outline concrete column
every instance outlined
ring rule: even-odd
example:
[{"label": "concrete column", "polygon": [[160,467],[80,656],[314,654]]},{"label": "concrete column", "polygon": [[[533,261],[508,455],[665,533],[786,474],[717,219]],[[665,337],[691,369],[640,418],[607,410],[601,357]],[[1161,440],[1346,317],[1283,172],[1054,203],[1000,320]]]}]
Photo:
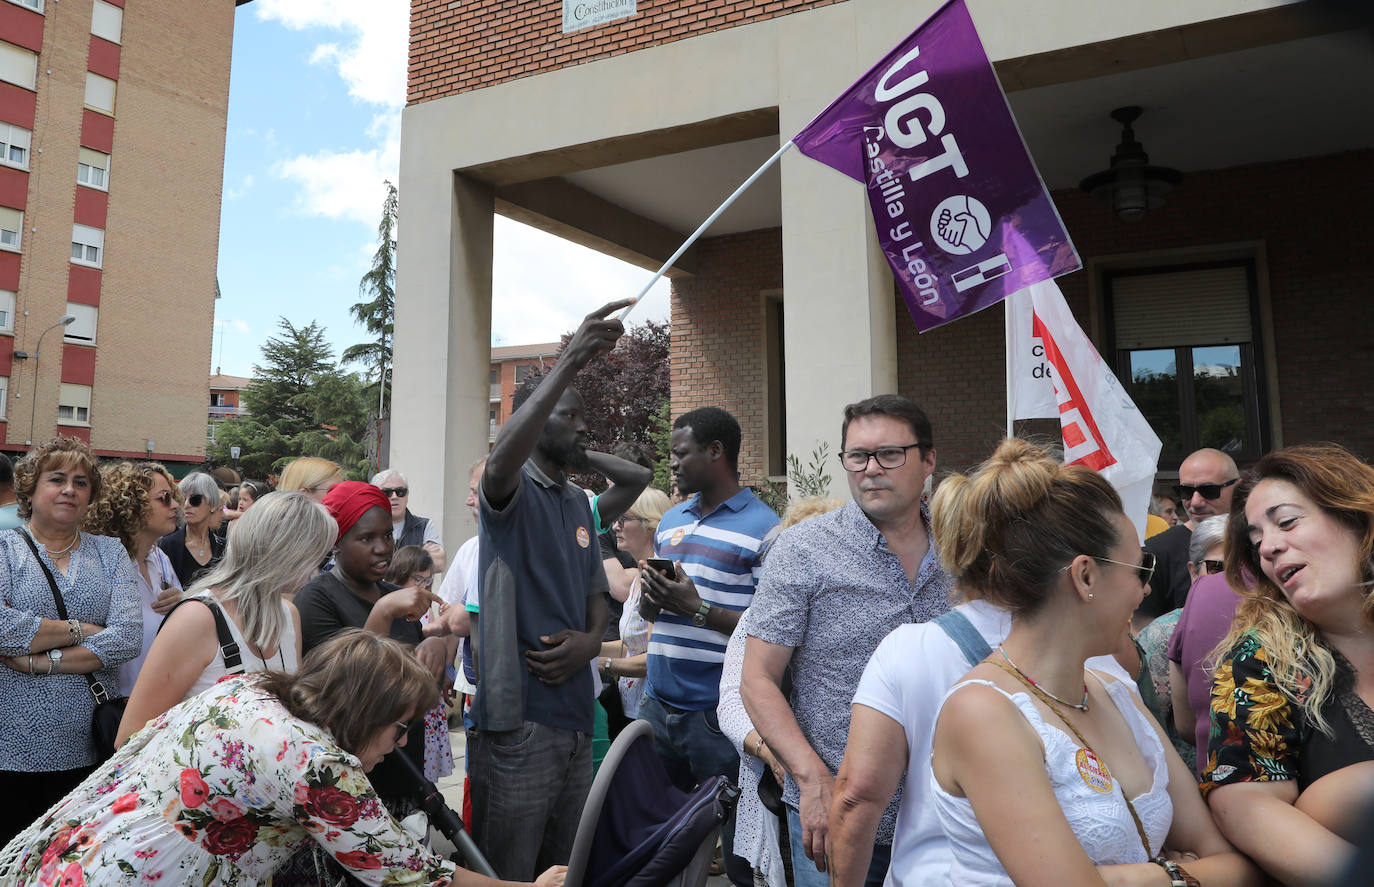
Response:
[{"label": "concrete column", "polygon": [[406,473],[411,489],[410,510],[438,521],[449,557],[476,529],[466,506],[469,463],[487,452],[492,283],[494,197],[490,187],[454,173],[419,150],[407,153],[403,142],[399,226],[404,233],[398,252],[394,378],[390,464]]},{"label": "concrete column", "polygon": [[[863,186],[838,172],[793,150],[781,160],[787,420],[787,448],[806,464],[819,443],[829,443],[830,494],[840,497],[848,496],[843,470],[834,456],[840,449],[839,432],[844,405],[875,394],[897,391],[897,368],[893,279],[876,238]],[[779,48],[780,128],[786,138],[796,133],[838,94],[836,68],[863,68],[857,58],[818,66],[815,59],[833,57],[838,47],[856,47],[855,35],[799,28]],[[852,32],[853,22],[837,20],[836,24]]]}]

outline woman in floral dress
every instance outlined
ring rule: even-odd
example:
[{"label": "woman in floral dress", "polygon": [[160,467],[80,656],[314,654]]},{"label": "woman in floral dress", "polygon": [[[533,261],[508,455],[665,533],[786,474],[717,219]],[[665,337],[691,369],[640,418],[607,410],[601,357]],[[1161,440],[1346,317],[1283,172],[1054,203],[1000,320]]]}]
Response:
[{"label": "woman in floral dress", "polygon": [[[366,885],[422,884],[488,887],[497,882],[461,869],[429,852],[388,816],[368,782],[367,772],[405,739],[409,720],[433,706],[438,696],[432,677],[401,644],[364,630],[347,630],[310,653],[297,676],[275,673],[231,678],[163,714],[51,810],[0,851],[0,884],[5,887],[157,884],[247,887],[265,882],[298,849],[313,843]],[[556,866],[539,877],[539,887],[560,887],[564,869]]]}]

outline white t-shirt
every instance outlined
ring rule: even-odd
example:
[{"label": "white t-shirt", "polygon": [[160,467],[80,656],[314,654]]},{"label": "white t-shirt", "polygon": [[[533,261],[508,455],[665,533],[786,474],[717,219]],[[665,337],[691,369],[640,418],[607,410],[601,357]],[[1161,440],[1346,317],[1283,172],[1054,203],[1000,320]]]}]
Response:
[{"label": "white t-shirt", "polygon": [[[968,662],[955,642],[935,623],[900,625],[881,642],[865,669],[853,701],[888,716],[903,727],[908,747],[908,767],[885,887],[917,887],[944,882],[953,859],[931,796],[930,758],[937,716],[947,691],[976,664]],[[992,648],[1001,643],[1010,631],[1010,614],[987,602],[975,601],[957,607]],[[1134,682],[1111,656],[1090,658],[1086,666],[1117,677],[1134,691]]]},{"label": "white t-shirt", "polygon": [[469,611],[476,612],[477,599],[478,537],[474,536],[461,545],[449,565],[437,593],[448,605],[460,605],[473,604]]},{"label": "white t-shirt", "polygon": [[152,605],[163,592],[163,586],[181,588],[181,584],[168,558],[158,545],[153,544],[147,556],[148,571],[152,584],[145,580],[138,564],[134,562],[134,569],[138,582],[139,595],[143,619],[143,644],[138,656],[120,666],[120,690],[126,696],[131,694],[146,657],[164,618],[152,609]]}]

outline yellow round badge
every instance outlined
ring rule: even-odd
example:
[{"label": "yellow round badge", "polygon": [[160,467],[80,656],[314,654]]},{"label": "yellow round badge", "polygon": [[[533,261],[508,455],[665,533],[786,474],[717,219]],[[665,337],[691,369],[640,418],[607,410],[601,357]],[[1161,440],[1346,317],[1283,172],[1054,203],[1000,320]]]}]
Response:
[{"label": "yellow round badge", "polygon": [[578,526],[576,533],[576,538],[579,546],[585,549],[589,546],[590,540],[589,533],[585,526]]},{"label": "yellow round badge", "polygon": [[679,527],[673,534],[670,540],[670,545],[676,547],[682,542],[686,534],[686,527]]},{"label": "yellow round badge", "polygon": [[1113,787],[1113,781],[1110,773],[1106,765],[1092,750],[1085,748],[1078,748],[1076,755],[1076,766],[1081,778],[1095,792],[1106,794],[1111,792]]}]

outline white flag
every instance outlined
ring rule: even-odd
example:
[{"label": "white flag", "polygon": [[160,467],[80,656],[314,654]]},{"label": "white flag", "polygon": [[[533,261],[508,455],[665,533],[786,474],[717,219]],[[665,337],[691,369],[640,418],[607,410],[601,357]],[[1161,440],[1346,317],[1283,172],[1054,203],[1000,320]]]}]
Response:
[{"label": "white flag", "polygon": [[1033,285],[1007,298],[1008,419],[1059,417],[1061,423],[1066,463],[1086,465],[1100,472],[1113,484],[1122,499],[1126,515],[1135,523],[1142,543],[1158,459],[1163,445],[1076,321],[1053,279]]}]

